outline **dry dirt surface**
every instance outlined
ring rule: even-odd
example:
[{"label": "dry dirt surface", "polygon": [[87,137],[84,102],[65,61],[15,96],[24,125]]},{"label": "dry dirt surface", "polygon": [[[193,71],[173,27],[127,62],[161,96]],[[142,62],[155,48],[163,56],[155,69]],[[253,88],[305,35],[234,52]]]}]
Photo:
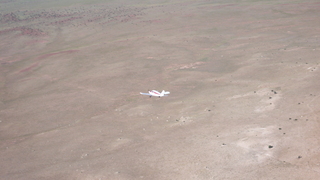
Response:
[{"label": "dry dirt surface", "polygon": [[[252,179],[267,180],[271,179],[282,180],[295,179],[314,180],[320,177],[320,23],[320,2],[316,0],[201,0],[197,1],[185,0],[170,1],[160,0],[116,0],[112,1],[92,0],[28,0],[0,0],[0,179],[11,180],[37,179],[52,180],[111,180],[144,179],[175,180],[182,179],[247,180]],[[149,89],[166,90],[172,93],[164,98],[143,96],[138,93]]]}]

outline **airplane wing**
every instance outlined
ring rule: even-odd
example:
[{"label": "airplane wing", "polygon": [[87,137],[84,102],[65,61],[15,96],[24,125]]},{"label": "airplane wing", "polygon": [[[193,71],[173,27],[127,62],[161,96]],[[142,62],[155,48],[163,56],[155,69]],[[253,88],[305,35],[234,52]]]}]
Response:
[{"label": "airplane wing", "polygon": [[140,92],[141,95],[145,95],[152,96],[152,95],[148,93],[144,93]]}]

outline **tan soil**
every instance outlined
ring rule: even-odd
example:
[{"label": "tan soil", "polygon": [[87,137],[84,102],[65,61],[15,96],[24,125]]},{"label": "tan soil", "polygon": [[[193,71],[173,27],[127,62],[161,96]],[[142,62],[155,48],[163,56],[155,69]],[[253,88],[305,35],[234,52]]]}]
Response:
[{"label": "tan soil", "polygon": [[[317,0],[298,1],[284,0],[276,1],[234,0],[218,1],[114,1],[110,2],[82,0],[54,1],[37,1],[8,0],[0,2],[0,169],[1,179],[82,179],[86,180],[111,179],[261,179],[307,179],[314,180],[320,177],[319,135],[320,107],[320,58],[320,4]],[[141,96],[138,92],[145,92],[149,89],[166,90],[172,93],[164,98]]]}]

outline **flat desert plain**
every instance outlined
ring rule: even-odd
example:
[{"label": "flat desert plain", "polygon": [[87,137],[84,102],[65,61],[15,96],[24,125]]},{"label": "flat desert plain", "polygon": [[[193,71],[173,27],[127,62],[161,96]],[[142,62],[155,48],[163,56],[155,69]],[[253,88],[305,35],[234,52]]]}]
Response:
[{"label": "flat desert plain", "polygon": [[[262,180],[314,180],[320,178],[320,2],[316,0],[202,0],[198,1],[184,0],[169,1],[161,0],[121,0],[113,1],[91,0],[0,0],[0,179],[13,180],[35,179],[56,180],[86,180],[167,179]],[[171,91],[170,96],[159,98],[139,95],[149,89]]]}]

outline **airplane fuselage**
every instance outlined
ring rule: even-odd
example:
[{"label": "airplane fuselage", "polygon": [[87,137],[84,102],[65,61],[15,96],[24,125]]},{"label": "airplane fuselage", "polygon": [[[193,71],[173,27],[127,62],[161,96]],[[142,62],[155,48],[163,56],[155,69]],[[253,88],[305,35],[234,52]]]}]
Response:
[{"label": "airplane fuselage", "polygon": [[171,93],[167,91],[164,91],[164,90],[160,93],[159,91],[153,90],[149,90],[148,93],[144,93],[140,92],[141,95],[147,95],[151,97],[153,96],[160,97],[158,98],[165,96],[169,96],[167,95]]},{"label": "airplane fuselage", "polygon": [[159,92],[155,90],[151,90],[150,92],[149,90],[149,94],[153,96],[157,96],[161,97],[165,95],[163,94],[162,94]]}]

